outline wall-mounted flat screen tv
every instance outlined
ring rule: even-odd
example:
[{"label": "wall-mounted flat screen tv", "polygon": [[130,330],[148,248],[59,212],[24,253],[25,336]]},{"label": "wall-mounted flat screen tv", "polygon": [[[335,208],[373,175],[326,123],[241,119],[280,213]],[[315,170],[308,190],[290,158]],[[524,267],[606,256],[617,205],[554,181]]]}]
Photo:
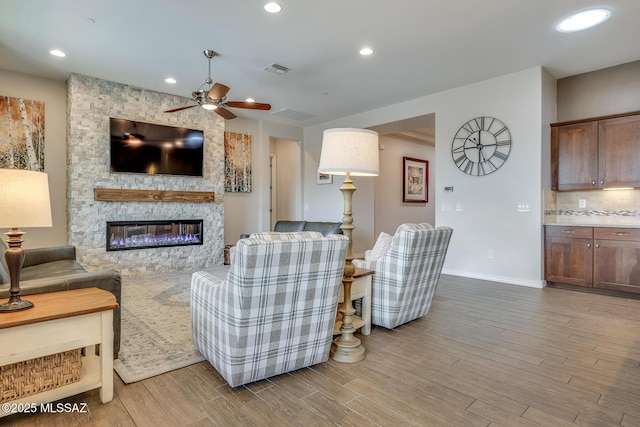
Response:
[{"label": "wall-mounted flat screen tv", "polygon": [[172,175],[203,176],[203,146],[204,136],[203,131],[191,129],[152,124],[116,118],[110,118],[110,173],[168,174]]}]

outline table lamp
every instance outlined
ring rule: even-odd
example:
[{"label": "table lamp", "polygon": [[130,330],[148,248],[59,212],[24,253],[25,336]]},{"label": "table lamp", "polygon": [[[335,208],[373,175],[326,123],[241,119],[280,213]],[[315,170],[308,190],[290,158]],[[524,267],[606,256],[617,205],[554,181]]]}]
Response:
[{"label": "table lamp", "polygon": [[8,249],[5,253],[6,262],[10,277],[10,297],[8,301],[0,305],[0,313],[29,309],[33,307],[33,302],[20,299],[20,275],[25,256],[22,247],[22,237],[25,233],[18,229],[18,225],[24,227],[52,227],[52,222],[47,173],[17,169],[0,169],[0,228],[12,228],[9,232],[5,233],[8,237],[7,243]]},{"label": "table lamp", "polygon": [[356,188],[350,176],[377,176],[379,172],[379,158],[378,133],[370,130],[347,128],[336,128],[324,130],[320,160],[318,171],[322,173],[346,176],[340,189],[344,198],[344,210],[341,228],[349,240],[347,250],[343,281],[343,304],[340,311],[343,316],[342,325],[340,329],[341,335],[335,339],[331,349],[331,356],[333,360],[346,363],[354,363],[364,359],[365,355],[365,350],[358,338],[354,336],[355,329],[352,322],[355,312],[351,298],[351,288],[355,267],[352,263],[353,258],[352,247],[352,232],[354,228],[352,212],[352,197]]}]

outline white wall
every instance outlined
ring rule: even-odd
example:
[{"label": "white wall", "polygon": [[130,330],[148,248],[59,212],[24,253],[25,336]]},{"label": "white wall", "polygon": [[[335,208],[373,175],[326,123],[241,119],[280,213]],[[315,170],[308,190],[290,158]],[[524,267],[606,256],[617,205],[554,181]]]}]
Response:
[{"label": "white wall", "polygon": [[[381,231],[393,235],[398,226],[403,223],[435,223],[435,171],[436,167],[435,158],[435,147],[426,144],[413,142],[389,136],[380,136],[379,143],[385,148],[380,151],[380,175],[374,178],[374,235],[378,236]],[[403,203],[403,157],[417,158],[428,161],[428,203]]]},{"label": "white wall", "polygon": [[[342,208],[342,199],[335,184],[312,192],[315,180],[313,173],[319,159],[323,129],[337,127],[352,127],[363,128],[431,113],[436,113],[435,181],[436,225],[447,225],[453,227],[454,231],[445,265],[446,273],[530,286],[542,286],[542,248],[541,243],[542,221],[542,154],[544,139],[541,130],[549,125],[543,122],[543,87],[552,83],[540,66],[531,69],[359,114],[304,128],[305,194],[305,216],[312,212],[318,215],[339,219]],[[458,170],[451,159],[451,140],[460,126],[476,116],[495,116],[509,126],[513,140],[511,154],[505,165],[495,173],[482,177],[471,177]],[[373,217],[374,205],[372,179],[360,178],[356,183],[358,190],[354,195],[354,214],[356,229],[354,236],[354,253],[372,246],[374,239]],[[441,211],[442,203],[463,203],[463,211]],[[530,213],[516,213],[518,203],[529,203]],[[444,186],[454,186],[454,193],[444,192]],[[493,249],[495,256],[492,260],[488,258],[488,251]]]},{"label": "white wall", "polygon": [[[436,113],[436,161],[438,165],[436,194],[440,209],[436,212],[437,223],[452,226],[454,233],[444,271],[457,275],[498,280],[505,282],[533,286],[542,286],[542,166],[543,137],[542,132],[542,95],[543,69],[535,68],[448,91],[442,95],[446,96]],[[453,135],[466,120],[483,115],[497,117],[509,127],[513,141],[509,159],[498,171],[483,177],[468,176],[457,169],[451,159],[450,147]],[[523,203],[530,205],[530,213],[516,213],[516,206]],[[455,192],[444,192],[443,186],[454,186]],[[450,203],[452,210],[442,211],[443,203]],[[493,251],[495,257],[489,260],[489,251]],[[462,211],[456,211],[457,204],[462,204]]]},{"label": "white wall", "polygon": [[[20,228],[25,232],[23,248],[29,248],[49,247],[68,244],[66,196],[67,189],[66,166],[66,107],[67,99],[65,82],[26,75],[0,69],[0,93],[4,96],[40,101],[45,103],[45,171],[48,175],[50,192],[53,228]],[[6,229],[0,232],[4,233]]]},{"label": "white wall", "polygon": [[224,193],[225,216],[224,226],[225,244],[235,244],[241,234],[259,231],[270,231],[270,217],[269,213],[270,201],[269,185],[270,181],[269,155],[270,151],[270,138],[283,139],[301,142],[303,133],[301,128],[264,121],[258,121],[239,117],[232,120],[225,121],[225,131],[241,133],[248,133],[252,135],[253,170],[253,183],[254,187],[252,193]]},{"label": "white wall", "polygon": [[258,121],[238,117],[232,120],[225,120],[225,131],[252,135],[253,189],[252,193],[224,193],[225,218],[224,223],[224,238],[225,244],[235,244],[241,234],[260,230],[260,218],[258,214],[261,198],[260,190],[262,186],[261,173],[262,164],[261,160],[263,149],[268,155],[268,146],[263,148],[261,144],[261,127]]},{"label": "white wall", "polygon": [[558,102],[558,111],[557,118],[558,122],[631,112],[640,110],[640,61],[633,62],[557,80]]}]

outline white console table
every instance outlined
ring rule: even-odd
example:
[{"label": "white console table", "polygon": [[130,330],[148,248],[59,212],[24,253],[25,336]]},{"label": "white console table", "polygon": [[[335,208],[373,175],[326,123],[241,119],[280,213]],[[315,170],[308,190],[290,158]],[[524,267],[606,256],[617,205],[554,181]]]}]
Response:
[{"label": "white console table", "polygon": [[[96,388],[100,388],[100,396],[103,403],[111,402],[113,395],[113,311],[117,306],[115,296],[110,292],[96,288],[88,288],[75,290],[47,293],[22,297],[33,302],[34,308],[27,310],[0,314],[0,366],[8,365],[18,362],[80,348],[85,348],[85,355],[82,359],[81,379],[77,382],[18,399],[10,403],[32,403],[37,404],[50,402]],[[95,355],[95,345],[100,345],[100,356]],[[0,417],[11,414],[0,411]]]},{"label": "white console table", "polygon": [[[360,316],[353,316],[353,325],[355,329],[361,329],[362,335],[369,335],[371,331],[371,284],[374,271],[360,268],[356,268],[354,275],[352,276],[353,280],[351,287],[351,297],[352,301],[362,298]],[[335,321],[333,335],[340,335],[340,328],[342,325],[342,321]],[[340,288],[339,303],[342,303],[344,298],[344,290],[342,285]]]}]

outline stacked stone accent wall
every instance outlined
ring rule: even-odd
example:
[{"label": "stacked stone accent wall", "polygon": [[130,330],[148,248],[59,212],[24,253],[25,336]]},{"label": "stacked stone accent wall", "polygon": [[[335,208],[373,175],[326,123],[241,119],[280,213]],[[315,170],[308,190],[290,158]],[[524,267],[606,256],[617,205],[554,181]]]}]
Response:
[{"label": "stacked stone accent wall", "polygon": [[[224,153],[223,148],[224,120],[214,113],[198,107],[171,114],[162,111],[189,104],[189,99],[151,91],[90,77],[73,74],[68,81],[67,163],[68,167],[68,218],[69,244],[76,246],[79,262],[89,270],[114,269],[125,275],[153,272],[203,268],[222,264],[224,249],[224,212],[222,200],[224,184]],[[110,142],[109,117],[120,118],[156,124],[204,130],[204,154],[203,177],[109,173]],[[118,252],[106,252],[106,221],[139,220],[172,220],[176,219],[203,219],[204,241],[203,246],[195,246],[143,249]],[[94,200],[94,188],[143,189],[193,191],[212,191],[216,193],[216,203],[138,202],[100,202]]]}]

